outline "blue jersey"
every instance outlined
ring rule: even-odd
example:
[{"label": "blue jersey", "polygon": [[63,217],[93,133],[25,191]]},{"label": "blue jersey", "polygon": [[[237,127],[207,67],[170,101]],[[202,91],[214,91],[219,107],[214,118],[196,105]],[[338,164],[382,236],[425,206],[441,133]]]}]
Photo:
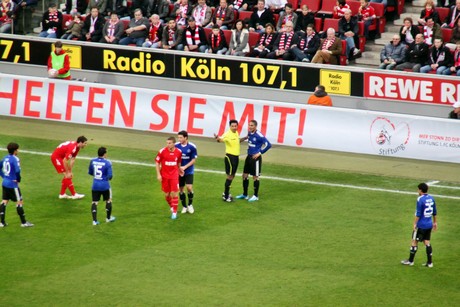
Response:
[{"label": "blue jersey", "polygon": [[271,144],[262,133],[257,130],[253,133],[248,132],[248,155],[253,155],[259,153],[263,154],[270,149],[272,145]]},{"label": "blue jersey", "polygon": [[0,175],[3,179],[3,184],[2,182],[3,187],[10,188],[18,188],[18,184],[21,180],[20,171],[20,161],[18,157],[14,155],[7,155],[2,159],[0,167],[1,167]]},{"label": "blue jersey", "polygon": [[93,181],[92,190],[97,191],[105,191],[110,189],[110,185],[109,180],[111,180],[113,175],[112,170],[112,165],[110,161],[106,159],[102,158],[96,158],[91,160],[89,167],[88,173],[94,177]]},{"label": "blue jersey", "polygon": [[437,214],[436,206],[434,198],[428,194],[423,194],[417,198],[416,215],[419,219],[417,223],[417,227],[421,229],[430,229],[433,227],[432,216],[436,216]]},{"label": "blue jersey", "polygon": [[[177,142],[174,146],[182,151],[182,155],[181,166],[184,166],[194,159],[197,159],[197,150],[196,145],[188,141],[186,145],[183,145],[179,142]],[[185,175],[189,175],[194,174],[194,164],[185,169],[184,174]]]}]

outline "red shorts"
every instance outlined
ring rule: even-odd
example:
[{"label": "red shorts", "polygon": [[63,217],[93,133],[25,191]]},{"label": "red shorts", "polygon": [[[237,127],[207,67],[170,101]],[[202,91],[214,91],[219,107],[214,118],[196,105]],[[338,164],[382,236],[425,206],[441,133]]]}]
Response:
[{"label": "red shorts", "polygon": [[58,173],[64,173],[65,171],[63,159],[58,158],[53,156],[51,156],[51,161],[55,168]]},{"label": "red shorts", "polygon": [[162,191],[166,193],[174,192],[178,192],[179,190],[179,178],[171,179],[162,178]]}]

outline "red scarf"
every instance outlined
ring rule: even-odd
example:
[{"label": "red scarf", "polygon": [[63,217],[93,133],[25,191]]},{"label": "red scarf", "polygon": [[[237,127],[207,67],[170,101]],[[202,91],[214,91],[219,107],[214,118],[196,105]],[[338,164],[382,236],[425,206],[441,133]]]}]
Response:
[{"label": "red scarf", "polygon": [[[293,32],[287,32],[283,33],[280,39],[279,48],[279,50],[286,50],[290,48],[291,44],[292,36],[293,38],[294,34]],[[285,39],[288,34],[289,36],[287,40],[285,40]]]},{"label": "red scarf", "polygon": [[168,44],[171,45],[174,43],[174,39],[175,31],[174,29],[168,28]]},{"label": "red scarf", "polygon": [[118,22],[114,23],[111,21],[109,23],[108,32],[109,33],[107,33],[109,37],[110,37],[114,36],[115,28],[115,26],[117,23]]},{"label": "red scarf", "polygon": [[325,39],[322,45],[322,49],[325,50],[323,49],[328,49],[333,45],[335,41],[335,37],[331,40]]},{"label": "red scarf", "polygon": [[202,6],[200,11],[199,9],[201,8],[198,6],[197,6],[193,13],[193,15],[197,23],[201,25],[205,19],[205,15],[207,8],[206,3],[203,7]]},{"label": "red scarf", "polygon": [[183,19],[185,18],[182,18],[182,14],[186,14],[188,10],[188,5],[182,6],[181,4],[179,7],[180,13],[176,15],[176,22],[181,21],[179,20]]},{"label": "red scarf", "polygon": [[305,50],[307,49],[308,43],[315,35],[315,33],[311,33],[313,34],[311,36],[307,36],[303,39],[300,42],[299,47],[301,50]]},{"label": "red scarf", "polygon": [[424,26],[424,31],[425,43],[429,44],[427,45],[432,45],[433,41],[432,40],[433,34],[433,30],[431,27],[431,32],[429,35],[427,29],[429,28],[426,26]]},{"label": "red scarf", "polygon": [[219,17],[218,19],[223,20],[221,21],[225,20],[226,14],[226,8],[224,9],[221,7],[220,6],[216,15],[216,16],[220,16]]},{"label": "red scarf", "polygon": [[149,34],[149,40],[152,42],[157,42],[159,40],[158,37],[157,32],[161,24],[162,23],[158,23],[158,24],[159,25],[155,26],[152,24],[151,23]]},{"label": "red scarf", "polygon": [[292,21],[293,15],[291,14],[292,15],[287,15],[283,18],[282,25],[281,27],[285,27],[284,26],[288,21]]},{"label": "red scarf", "polygon": [[430,10],[426,9],[424,18],[426,18],[432,15],[433,11],[433,9]]},{"label": "red scarf", "polygon": [[259,44],[259,45],[268,46],[270,43],[274,35],[273,33],[269,34],[269,35],[265,33],[264,33],[261,38]]},{"label": "red scarf", "polygon": [[241,6],[243,1],[244,0],[235,0],[233,3],[233,7],[238,10]]},{"label": "red scarf", "polygon": [[[199,45],[200,43],[199,29],[200,28],[196,27],[193,39],[192,40],[192,35],[190,31],[190,28],[187,28],[186,33],[186,40],[188,45]],[[194,40],[194,44],[193,42]]]},{"label": "red scarf", "polygon": [[3,23],[8,24],[6,23],[11,23],[12,19],[7,15],[7,12],[11,11],[13,6],[13,4],[12,2],[8,2],[6,6],[4,6],[4,2],[2,0],[1,9],[1,14],[2,12],[0,19],[2,22]]},{"label": "red scarf", "polygon": [[212,32],[211,39],[211,45],[212,49],[216,49],[220,46],[221,38],[221,33],[220,31],[218,35],[216,35],[213,33]]}]

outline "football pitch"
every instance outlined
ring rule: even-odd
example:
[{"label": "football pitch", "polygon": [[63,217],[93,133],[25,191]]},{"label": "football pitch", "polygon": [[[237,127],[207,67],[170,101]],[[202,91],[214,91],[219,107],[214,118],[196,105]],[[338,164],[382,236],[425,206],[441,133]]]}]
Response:
[{"label": "football pitch", "polygon": [[[49,132],[27,131],[27,122],[17,121],[22,125],[11,135],[0,122],[0,144],[3,149],[11,141],[19,142],[22,173],[21,188],[26,216],[36,227],[22,229],[13,204],[8,204],[6,216],[9,226],[0,230],[1,268],[0,306],[7,306],[350,306],[455,306],[460,299],[459,283],[460,227],[460,193],[457,180],[445,180],[442,171],[437,173],[414,170],[414,174],[383,175],[367,173],[363,165],[356,171],[312,167],[310,163],[279,163],[270,158],[280,149],[275,147],[268,152],[263,167],[259,202],[251,203],[240,199],[228,204],[221,199],[225,177],[223,170],[223,144],[213,144],[220,155],[209,154],[198,146],[199,157],[196,164],[194,214],[180,214],[174,222],[156,179],[153,161],[158,149],[165,145],[165,135],[150,143],[140,143],[134,139],[138,133],[132,132],[128,140],[112,141],[101,136],[105,131],[96,127],[82,133],[78,128],[64,132],[64,126],[56,126]],[[440,180],[429,191],[437,201],[439,230],[432,235],[434,269],[422,267],[426,259],[424,246],[420,245],[413,268],[402,266],[399,261],[408,257],[411,232],[418,182]],[[112,181],[114,223],[91,225],[90,198],[92,178],[87,174],[89,159],[95,157],[98,146],[108,146],[108,158],[113,161],[114,177]],[[60,178],[50,163],[49,155],[68,133],[77,136],[84,133],[90,140],[88,146],[80,152],[75,165],[74,180],[77,191],[87,195],[83,200],[58,200]],[[241,179],[239,175],[233,183],[231,193],[236,195],[241,193]],[[98,219],[104,222],[104,204],[99,202]],[[438,164],[440,170],[454,168],[454,164]],[[404,160],[399,168],[404,169]]]}]

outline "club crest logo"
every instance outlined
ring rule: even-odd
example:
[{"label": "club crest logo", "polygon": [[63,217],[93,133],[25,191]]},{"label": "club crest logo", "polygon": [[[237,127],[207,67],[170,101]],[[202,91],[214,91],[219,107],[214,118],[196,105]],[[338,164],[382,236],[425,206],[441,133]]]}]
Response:
[{"label": "club crest logo", "polygon": [[374,119],[370,127],[370,140],[372,145],[374,149],[376,149],[379,155],[393,155],[401,152],[405,150],[407,146],[408,142],[410,138],[410,128],[408,124],[404,122],[400,123],[396,125],[387,118],[383,117],[378,117]]}]

